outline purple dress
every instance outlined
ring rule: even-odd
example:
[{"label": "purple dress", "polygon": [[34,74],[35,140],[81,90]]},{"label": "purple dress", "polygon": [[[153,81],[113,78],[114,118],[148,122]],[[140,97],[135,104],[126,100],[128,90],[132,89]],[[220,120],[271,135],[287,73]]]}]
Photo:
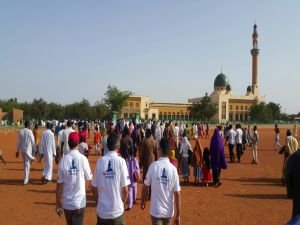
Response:
[{"label": "purple dress", "polygon": [[126,162],[128,170],[130,181],[131,182],[129,186],[128,187],[128,207],[129,209],[132,208],[134,202],[135,203],[137,196],[137,183],[135,182],[134,181],[133,175],[134,171],[137,171],[140,178],[140,171],[139,164],[136,158],[132,156],[129,156],[126,160]]},{"label": "purple dress", "polygon": [[216,128],[212,137],[210,145],[211,164],[211,168],[214,170],[226,169],[227,167],[227,163],[225,157],[223,140],[220,134],[219,135],[219,130],[220,129]]}]

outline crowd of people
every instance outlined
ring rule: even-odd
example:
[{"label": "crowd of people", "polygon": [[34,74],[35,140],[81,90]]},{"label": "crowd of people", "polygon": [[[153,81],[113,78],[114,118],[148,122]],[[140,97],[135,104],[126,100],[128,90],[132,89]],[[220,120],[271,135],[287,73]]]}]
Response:
[{"label": "crowd of people", "polygon": [[[25,121],[25,128],[19,131],[16,157],[21,151],[24,163],[24,185],[28,184],[29,180],[30,165],[35,156],[44,161],[44,169],[42,175],[41,182],[46,184],[52,180],[53,166],[53,161],[59,164],[58,169],[56,200],[57,215],[61,215],[63,211],[68,224],[83,224],[84,210],[86,203],[85,181],[88,181],[97,205],[97,224],[125,224],[124,210],[131,210],[137,199],[137,182],[141,179],[144,185],[142,190],[141,203],[141,208],[145,210],[147,200],[151,201],[150,211],[152,224],[169,224],[174,212],[174,206],[176,213],[174,217],[175,224],[180,224],[180,189],[179,175],[183,178],[183,184],[190,184],[190,167],[193,167],[194,185],[212,186],[219,187],[221,183],[221,169],[227,169],[228,165],[225,157],[224,148],[228,144],[230,163],[240,162],[247,146],[252,148],[253,157],[252,164],[258,164],[258,149],[259,138],[257,126],[251,127],[243,127],[237,123],[235,129],[229,123],[224,127],[218,126],[214,129],[210,144],[203,149],[201,143],[201,138],[209,138],[209,126],[203,123],[188,125],[188,124],[158,121],[145,123],[138,123],[134,121],[118,120],[115,124],[111,121],[103,122],[97,121],[93,123],[81,121],[75,125],[71,120],[58,123],[46,122],[46,129],[41,134],[37,125],[31,132],[29,121]],[[298,150],[298,142],[291,134],[291,130],[287,131],[286,144],[281,148],[279,141],[279,130],[276,124],[275,129],[275,149],[284,154],[283,179],[285,179],[285,175],[287,159]],[[100,155],[93,176],[91,171],[88,158],[94,148],[95,155]],[[88,138],[93,139],[93,146],[87,143]],[[195,143],[193,148],[190,142],[192,139]]]}]

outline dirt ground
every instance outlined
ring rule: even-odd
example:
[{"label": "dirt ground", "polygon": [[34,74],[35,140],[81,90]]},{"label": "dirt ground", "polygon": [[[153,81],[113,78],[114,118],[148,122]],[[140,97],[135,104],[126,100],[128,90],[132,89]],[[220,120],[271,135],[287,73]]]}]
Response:
[{"label": "dirt ground", "polygon": [[[259,128],[260,141],[258,151],[259,165],[251,164],[252,152],[248,147],[240,163],[229,164],[228,170],[222,170],[221,179],[222,184],[219,188],[188,185],[182,186],[182,205],[181,220],[183,225],[201,224],[210,225],[256,225],[260,224],[267,225],[277,225],[284,224],[290,219],[292,208],[292,201],[286,198],[286,188],[280,182],[283,157],[274,150],[274,132],[273,127]],[[55,181],[44,186],[40,180],[44,163],[32,162],[29,185],[23,186],[23,164],[20,157],[15,159],[17,130],[0,128],[0,146],[7,161],[6,165],[0,162],[0,225],[21,225],[25,224],[44,225],[59,225],[66,224],[64,216],[60,218],[55,214]],[[145,211],[140,210],[140,204],[134,205],[132,210],[125,213],[126,220],[128,225],[137,225],[150,224],[149,207],[149,202]],[[88,193],[84,224],[89,225],[96,224],[96,210],[91,193]],[[94,150],[89,160],[93,172],[97,158],[94,154]],[[286,128],[281,128],[281,143],[284,144]],[[203,147],[210,145],[208,139],[200,139]],[[140,198],[141,184],[138,185],[138,204]],[[54,165],[54,179],[57,175],[57,165]],[[225,147],[226,156],[228,157],[228,147]],[[191,175],[190,180],[194,180]]]}]

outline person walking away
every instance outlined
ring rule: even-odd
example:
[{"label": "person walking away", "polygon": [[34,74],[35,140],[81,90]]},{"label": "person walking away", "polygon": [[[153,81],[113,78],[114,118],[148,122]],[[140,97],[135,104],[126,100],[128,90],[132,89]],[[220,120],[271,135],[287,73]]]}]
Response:
[{"label": "person walking away", "polygon": [[237,159],[238,161],[236,162],[240,162],[242,154],[243,154],[242,144],[242,140],[243,132],[241,128],[241,126],[242,125],[238,124],[236,126],[236,137],[235,135],[236,143],[236,149]]},{"label": "person walking away", "polygon": [[175,134],[174,133],[174,129],[172,123],[173,122],[170,122],[168,128],[168,141],[170,148],[170,152],[169,159],[171,163],[175,166],[176,161],[175,156],[175,152],[177,147],[176,142]]},{"label": "person walking away", "polygon": [[31,154],[33,155],[37,155],[39,160],[43,159],[42,158],[42,156],[39,150],[40,138],[41,135],[39,129],[38,124],[35,124],[35,126],[33,130],[33,133],[35,141],[36,151]]},{"label": "person walking away", "polygon": [[250,146],[251,148],[252,144],[252,137],[250,125],[248,125],[248,128],[246,132],[246,137],[248,146]]},{"label": "person walking away", "polygon": [[81,154],[80,154],[78,150],[79,136],[77,132],[71,132],[68,137],[68,143],[70,152],[63,157],[59,163],[58,169],[58,173],[56,191],[56,212],[60,217],[64,210],[64,212],[67,225],[83,225],[86,203],[86,190],[85,181],[89,181],[89,187],[91,187],[92,174],[87,158]]},{"label": "person walking away", "polygon": [[174,135],[176,144],[176,148],[178,148],[179,144],[179,138],[180,136],[179,131],[179,127],[176,121],[174,129]]},{"label": "person walking away", "polygon": [[192,159],[192,163],[191,163],[194,169],[194,175],[195,179],[194,181],[194,185],[198,185],[200,184],[200,180],[202,175],[202,147],[200,143],[199,139],[196,139],[196,143],[194,148],[193,150]]},{"label": "person walking away", "polygon": [[205,137],[205,138],[209,138],[209,125],[210,124],[206,123]]},{"label": "person walking away", "polygon": [[72,126],[73,124],[74,123],[70,120],[67,121],[67,126],[64,130],[62,135],[63,149],[63,153],[64,155],[68,153],[70,150],[68,143],[68,138],[70,133],[75,132],[75,131]]},{"label": "person walking away", "polygon": [[298,142],[296,138],[292,136],[292,132],[291,129],[287,129],[286,135],[287,135],[286,139],[286,143],[283,147],[281,151],[279,153],[284,155],[283,167],[282,172],[282,183],[285,183],[285,173],[286,163],[289,157],[295,153],[299,148]]},{"label": "person walking away", "polygon": [[65,128],[64,124],[61,124],[60,127],[60,131],[58,132],[57,139],[57,160],[60,161],[60,160],[63,155],[63,148],[64,144],[63,139],[63,133]]},{"label": "person walking away", "polygon": [[30,170],[30,164],[33,159],[34,161],[34,157],[32,156],[32,152],[35,152],[35,140],[32,132],[30,129],[30,121],[26,120],[24,124],[25,128],[24,128],[19,131],[18,138],[16,156],[16,158],[18,158],[21,151],[24,165],[24,185],[28,184],[29,180]]},{"label": "person walking away", "polygon": [[257,126],[254,126],[253,129],[253,143],[252,147],[253,157],[252,164],[258,164],[257,149],[258,144],[259,140],[259,134],[258,136]]},{"label": "person walking away", "polygon": [[[133,147],[131,147],[128,152],[128,156],[126,159],[126,163],[128,170],[130,180],[130,184],[128,186],[128,206],[127,210],[130,210],[136,202],[137,194],[137,182],[140,176],[140,170],[138,162],[136,158],[135,156],[134,158],[134,152]],[[128,135],[129,133],[129,129],[127,127],[128,131]]]},{"label": "person walking away", "polygon": [[228,127],[228,145],[230,156],[230,161],[231,163],[235,162],[235,160],[234,151],[233,151],[236,141],[235,142],[236,133],[233,128],[231,124]]},{"label": "person walking away", "polygon": [[202,169],[203,173],[202,182],[206,184],[207,188],[208,187],[208,183],[211,182],[212,178],[210,170],[211,169],[211,165],[210,154],[209,149],[206,147],[204,150],[203,155],[203,159],[202,164],[203,162]]},{"label": "person walking away", "polygon": [[274,128],[275,134],[275,151],[277,151],[281,149],[282,147],[279,141],[280,141],[280,131],[277,124],[275,124],[275,130]]},{"label": "person walking away", "polygon": [[221,185],[220,179],[221,173],[221,169],[225,169],[227,168],[227,164],[225,158],[223,141],[219,133],[219,132],[218,128],[216,128],[213,135],[211,139],[210,146],[211,165],[213,174],[213,184],[217,187]]},{"label": "person walking away", "polygon": [[[157,143],[152,136],[152,133],[150,129],[146,129],[145,139],[143,140],[141,148],[141,152],[140,161],[139,165],[140,169],[143,169],[143,175],[142,177],[143,181],[145,180],[147,172],[149,167],[152,162],[158,160],[159,156]],[[150,189],[148,198],[152,197],[151,196],[151,187]]]},{"label": "person walking away", "polygon": [[95,152],[96,155],[100,155],[100,149],[99,151],[101,140],[101,134],[100,134],[98,126],[96,126],[95,129],[94,136]]},{"label": "person walking away", "polygon": [[86,137],[80,136],[80,143],[78,148],[80,153],[83,155],[84,155],[88,158],[90,151],[92,148],[91,146],[86,143]]},{"label": "person walking away", "polygon": [[300,224],[300,151],[298,150],[288,158],[286,165],[286,169],[285,174],[286,180],[287,196],[293,200],[293,207],[292,216],[291,220],[286,224],[289,225],[295,225]]},{"label": "person walking away", "polygon": [[52,123],[47,122],[46,125],[46,130],[42,133],[41,146],[41,150],[43,154],[44,158],[45,164],[42,176],[41,181],[45,184],[52,180],[53,168],[53,159],[54,159],[56,155],[56,151],[54,134],[51,130],[53,126]]},{"label": "person walking away", "polygon": [[123,130],[121,142],[120,140],[120,153],[122,157],[122,158],[126,160],[129,156],[129,151],[134,151],[131,149],[134,149],[133,145],[133,141],[130,135],[130,132],[128,127],[126,125]]},{"label": "person walking away", "polygon": [[189,183],[189,179],[190,171],[188,159],[189,157],[188,151],[192,149],[191,146],[191,145],[184,133],[182,139],[180,151],[181,156],[182,154],[181,163],[181,173],[184,179],[184,183]]},{"label": "person walking away", "polygon": [[[152,225],[162,224],[160,225],[169,225],[172,217],[174,217],[174,225],[180,225],[181,201],[180,189],[179,179],[176,167],[175,167],[170,163],[168,158],[170,150],[167,139],[162,139],[160,143],[160,150],[161,156],[158,161],[153,162],[150,166],[145,179],[142,191],[141,204],[141,209],[145,211],[148,190],[151,185],[153,192],[151,199],[150,210]],[[174,203],[175,205],[175,210],[176,214],[174,215]]]},{"label": "person walking away", "polygon": [[97,208],[97,225],[107,224],[116,225],[125,225],[124,210],[124,205],[128,197],[128,186],[130,182],[129,176],[125,160],[121,157],[119,157],[116,151],[118,145],[119,139],[115,133],[111,133],[107,139],[107,146],[109,151],[106,155],[97,160],[94,176],[93,185],[93,192],[94,198],[96,202]]}]

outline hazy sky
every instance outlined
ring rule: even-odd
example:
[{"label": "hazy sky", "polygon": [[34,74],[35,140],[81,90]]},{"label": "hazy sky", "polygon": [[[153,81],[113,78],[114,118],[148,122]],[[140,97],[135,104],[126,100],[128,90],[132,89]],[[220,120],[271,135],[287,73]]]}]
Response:
[{"label": "hazy sky", "polygon": [[0,99],[15,97],[20,101],[32,101],[35,97],[59,103],[70,103],[86,98],[92,103],[101,99],[109,83],[123,89],[129,90],[138,95],[146,95],[157,101],[166,101],[187,102],[188,98],[203,96],[207,92],[211,94],[215,77],[220,73],[222,65],[224,75],[228,76],[233,92],[239,95],[245,94],[246,88],[251,82],[251,63],[252,33],[255,20],[258,27],[260,53],[258,80],[261,94],[266,96],[267,100],[282,104],[282,112],[295,113],[300,111],[299,89],[300,83],[300,0],[294,0],[254,0],[250,1],[230,0],[162,0],[118,0],[73,1],[61,0],[43,1],[39,0],[31,1],[0,0]]}]

